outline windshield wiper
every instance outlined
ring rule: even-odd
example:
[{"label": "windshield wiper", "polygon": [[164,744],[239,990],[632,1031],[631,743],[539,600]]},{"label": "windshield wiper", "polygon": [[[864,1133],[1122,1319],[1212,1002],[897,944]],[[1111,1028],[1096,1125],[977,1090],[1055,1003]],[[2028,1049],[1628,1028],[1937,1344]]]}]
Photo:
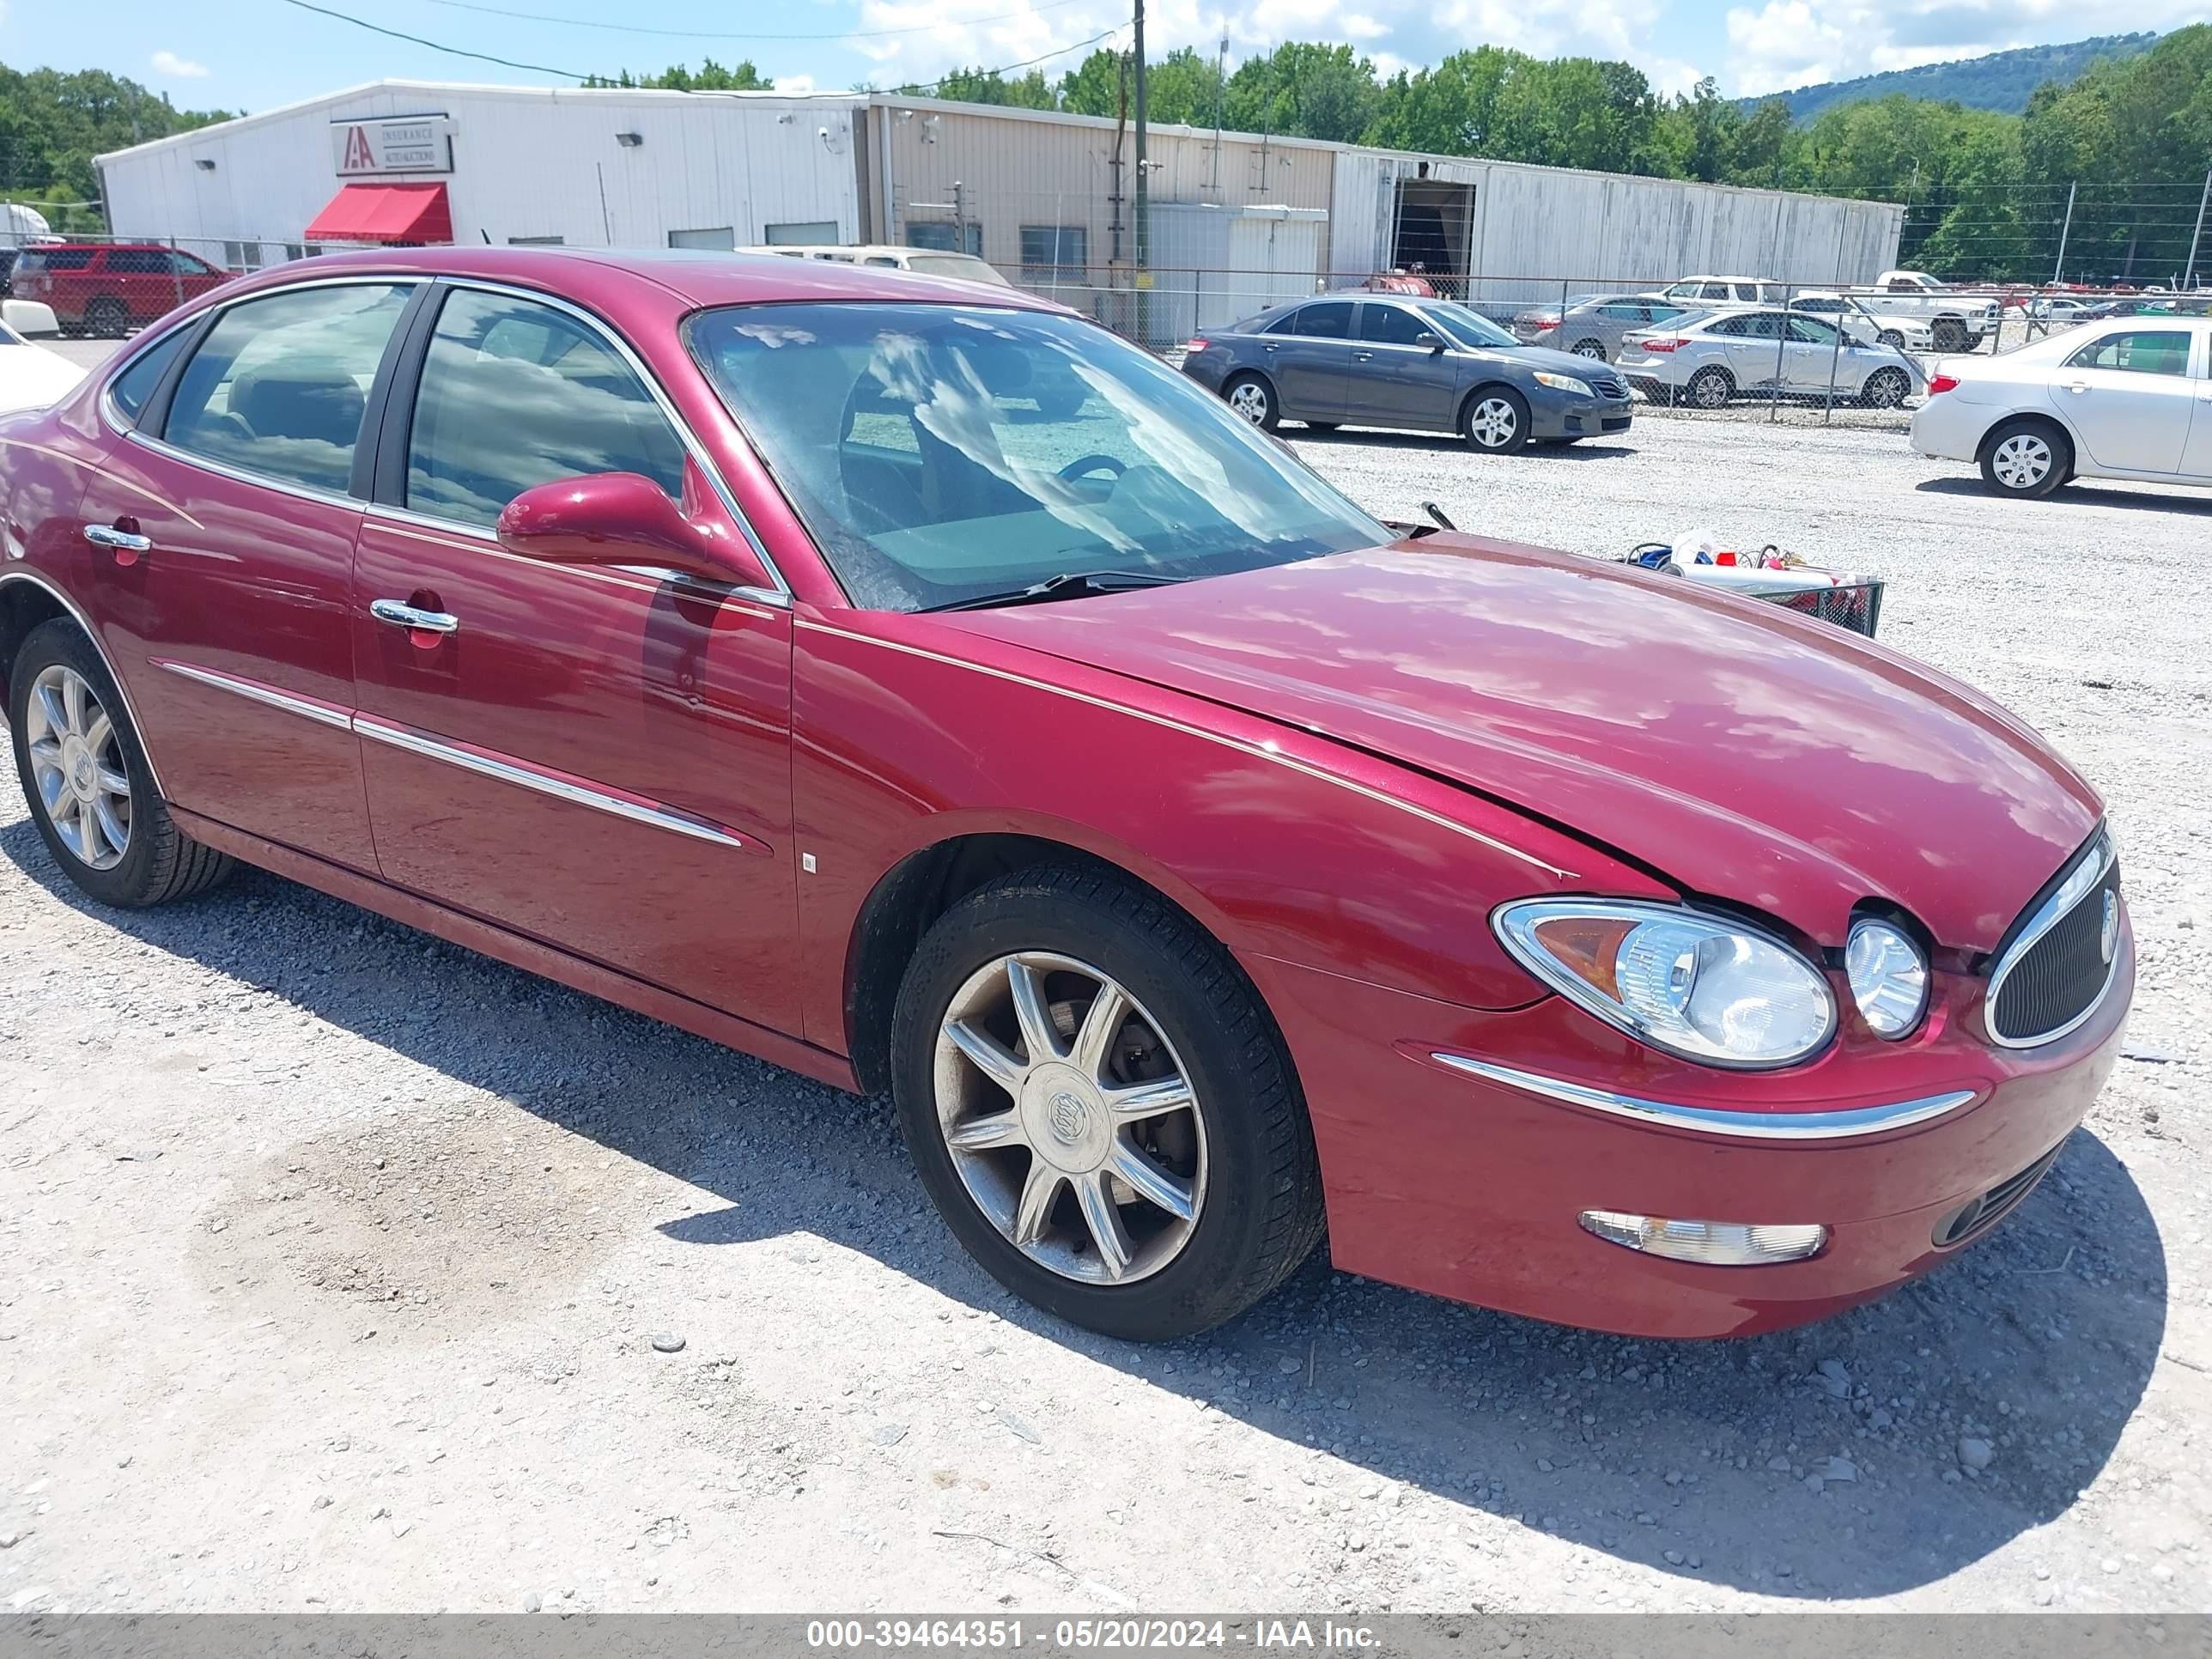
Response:
[{"label": "windshield wiper", "polygon": [[1188,580],[1184,577],[1141,572],[1099,570],[1063,572],[1023,588],[982,595],[920,608],[925,612],[951,611],[1034,603],[1171,584]]}]

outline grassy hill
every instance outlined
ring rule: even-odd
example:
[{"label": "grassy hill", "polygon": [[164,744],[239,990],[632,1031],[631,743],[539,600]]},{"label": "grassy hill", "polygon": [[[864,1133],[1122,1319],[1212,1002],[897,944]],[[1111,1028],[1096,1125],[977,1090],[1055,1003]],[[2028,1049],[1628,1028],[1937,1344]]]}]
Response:
[{"label": "grassy hill", "polygon": [[[2031,92],[2045,80],[2068,84],[2100,58],[2123,58],[2148,50],[2159,38],[2154,31],[2093,38],[2073,43],[2017,48],[1972,58],[1804,87],[1778,94],[1788,104],[1794,121],[1803,125],[1832,106],[1899,94],[2014,114],[2023,112]],[[1747,111],[1761,100],[1744,100]]]}]

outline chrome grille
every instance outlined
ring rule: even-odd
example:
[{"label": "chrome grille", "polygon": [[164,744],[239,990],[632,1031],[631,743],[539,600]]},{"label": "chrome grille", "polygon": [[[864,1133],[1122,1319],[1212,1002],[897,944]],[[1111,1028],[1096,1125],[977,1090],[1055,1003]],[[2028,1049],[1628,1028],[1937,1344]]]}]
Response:
[{"label": "chrome grille", "polygon": [[2117,970],[2118,951],[2120,873],[2110,836],[2101,832],[2014,926],[1990,977],[1985,1023],[1994,1041],[2005,1047],[2027,1047],[2055,1040],[2082,1024],[2100,1002]]},{"label": "chrome grille", "polygon": [[1602,375],[1587,376],[1588,383],[1598,395],[1609,398],[1624,398],[1628,395],[1626,385],[1618,378]]}]

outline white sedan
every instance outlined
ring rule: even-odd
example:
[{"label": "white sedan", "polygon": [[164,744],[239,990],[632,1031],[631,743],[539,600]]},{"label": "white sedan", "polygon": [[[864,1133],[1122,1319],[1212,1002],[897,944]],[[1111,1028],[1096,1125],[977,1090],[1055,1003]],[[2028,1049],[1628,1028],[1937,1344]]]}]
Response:
[{"label": "white sedan", "polygon": [[1923,383],[1917,362],[1899,350],[1853,341],[1826,319],[1780,308],[1747,307],[1686,316],[1657,326],[1624,333],[1616,366],[1647,401],[1717,410],[1739,396],[1856,401],[1870,407],[1896,408]]},{"label": "white sedan", "polygon": [[[84,378],[85,370],[54,352],[31,343],[5,319],[0,319],[0,414],[52,404]],[[8,301],[11,312],[22,302]]]},{"label": "white sedan", "polygon": [[1948,359],[1937,363],[1927,398],[1911,422],[1911,447],[1925,457],[1978,464],[1987,488],[2001,495],[2044,497],[2078,476],[2212,487],[2212,319],[2140,316],[2089,323],[1990,359]]}]

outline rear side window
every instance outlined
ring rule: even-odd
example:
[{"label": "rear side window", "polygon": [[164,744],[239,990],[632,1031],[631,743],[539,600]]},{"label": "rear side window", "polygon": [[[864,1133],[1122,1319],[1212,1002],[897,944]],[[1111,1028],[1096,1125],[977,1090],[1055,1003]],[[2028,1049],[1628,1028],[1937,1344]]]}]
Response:
[{"label": "rear side window", "polygon": [[90,248],[50,248],[26,252],[21,265],[24,271],[46,270],[51,271],[82,270],[89,268],[98,250]]},{"label": "rear side window", "polygon": [[2178,376],[2187,374],[2191,336],[2185,331],[2135,331],[2110,335],[2085,345],[2068,359],[2068,367],[2100,368]]},{"label": "rear side window", "polygon": [[1821,346],[1833,346],[1838,342],[1838,331],[1832,324],[1819,319],[1801,316],[1791,318],[1789,322],[1789,337],[1795,342]]},{"label": "rear side window", "polygon": [[391,334],[410,293],[406,286],[368,283],[298,289],[241,303],[225,311],[185,368],[170,408],[164,436],[175,447],[271,479],[342,494],[348,489],[368,389]]},{"label": "rear side window", "polygon": [[536,302],[462,289],[447,296],[428,345],[410,426],[405,485],[407,507],[425,514],[489,527],[507,503],[527,489],[557,479],[615,471],[635,471],[655,481],[672,499],[681,499],[684,453],[681,441],[650,392],[623,358],[591,328],[562,311]]},{"label": "rear side window", "polygon": [[179,351],[191,328],[187,326],[174,331],[138,356],[112,381],[108,392],[118,409],[134,423],[161,378]]},{"label": "rear side window", "polygon": [[1307,304],[1297,312],[1296,332],[1301,336],[1343,339],[1350,337],[1352,306],[1348,301]]}]

